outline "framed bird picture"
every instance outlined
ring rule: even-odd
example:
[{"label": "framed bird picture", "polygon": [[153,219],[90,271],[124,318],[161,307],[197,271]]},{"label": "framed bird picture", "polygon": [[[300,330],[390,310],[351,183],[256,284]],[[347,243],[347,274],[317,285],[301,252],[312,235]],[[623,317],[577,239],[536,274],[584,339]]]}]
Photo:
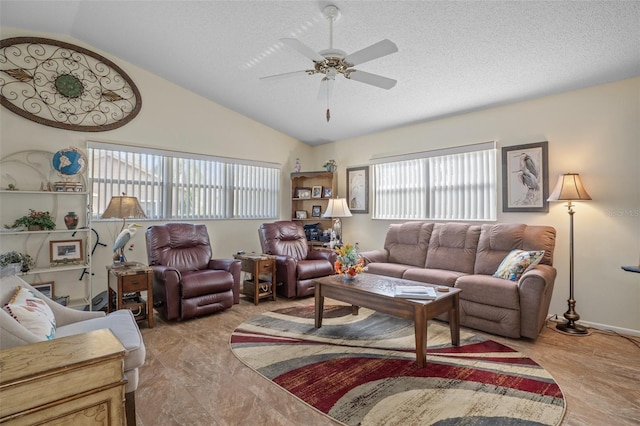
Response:
[{"label": "framed bird picture", "polygon": [[548,141],[521,145],[502,147],[502,212],[548,212]]}]

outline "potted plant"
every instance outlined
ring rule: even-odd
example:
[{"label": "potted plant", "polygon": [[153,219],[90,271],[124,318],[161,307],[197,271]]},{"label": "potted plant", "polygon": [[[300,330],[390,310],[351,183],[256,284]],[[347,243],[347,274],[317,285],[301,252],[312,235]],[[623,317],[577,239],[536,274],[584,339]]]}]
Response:
[{"label": "potted plant", "polygon": [[39,212],[29,208],[29,214],[15,220],[15,221],[12,227],[15,228],[21,226],[27,227],[28,231],[47,230],[54,230],[56,226],[55,222],[48,211],[43,212]]},{"label": "potted plant", "polygon": [[10,265],[15,264],[19,264],[20,269],[22,272],[26,272],[31,269],[34,265],[33,258],[29,254],[25,254],[14,251],[9,251],[11,252],[4,253],[0,255],[0,269],[4,270],[6,268]]},{"label": "potted plant", "polygon": [[334,171],[338,168],[337,167],[335,160],[334,161],[333,159],[328,161],[322,166],[329,172],[336,172]]}]

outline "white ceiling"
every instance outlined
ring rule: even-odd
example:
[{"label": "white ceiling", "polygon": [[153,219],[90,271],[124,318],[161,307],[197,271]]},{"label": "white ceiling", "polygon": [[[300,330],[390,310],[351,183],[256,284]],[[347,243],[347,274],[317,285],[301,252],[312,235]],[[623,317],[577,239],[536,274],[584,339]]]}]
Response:
[{"label": "white ceiling", "polygon": [[[340,140],[405,125],[640,75],[640,1],[219,1],[0,1],[0,26],[68,35],[138,66],[253,119],[311,145]],[[337,4],[343,15],[334,25],[334,47],[351,53],[386,38],[397,44],[399,52],[355,67],[362,70],[399,80],[396,86],[388,91],[337,76],[331,104],[331,122],[325,122],[326,103],[317,100],[321,76],[307,76],[264,82],[258,77],[311,68],[311,61],[277,40],[294,36],[317,51],[329,48],[329,24],[320,11],[328,4]]]}]

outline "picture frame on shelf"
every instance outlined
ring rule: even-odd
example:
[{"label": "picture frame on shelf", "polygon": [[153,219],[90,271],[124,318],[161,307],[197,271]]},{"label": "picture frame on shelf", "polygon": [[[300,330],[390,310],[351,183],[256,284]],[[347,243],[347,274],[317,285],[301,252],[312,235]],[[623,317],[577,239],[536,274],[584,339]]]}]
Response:
[{"label": "picture frame on shelf", "polygon": [[50,246],[50,264],[61,264],[71,262],[81,262],[83,259],[83,245],[81,239],[74,239],[70,240],[53,240],[49,242]]},{"label": "picture frame on shelf", "polygon": [[351,213],[360,214],[368,214],[369,210],[369,183],[368,178],[369,166],[364,166],[362,167],[347,168],[347,201],[349,209]]},{"label": "picture frame on shelf", "polygon": [[295,212],[296,218],[297,219],[307,219],[307,211],[305,210],[298,210]]},{"label": "picture frame on shelf", "polygon": [[53,300],[55,298],[54,285],[54,281],[48,281],[50,282],[45,282],[32,284],[32,287],[40,292],[49,298]]},{"label": "picture frame on shelf", "polygon": [[502,147],[502,212],[549,212],[548,195],[548,141],[535,143]]},{"label": "picture frame on shelf", "polygon": [[295,198],[302,199],[310,199],[311,197],[311,188],[307,187],[299,187],[295,189]]},{"label": "picture frame on shelf", "polygon": [[322,198],[323,191],[323,187],[321,186],[314,186],[313,185],[312,190],[311,198]]},{"label": "picture frame on shelf", "polygon": [[324,187],[323,190],[323,198],[331,198],[332,196],[332,188],[328,187]]},{"label": "picture frame on shelf", "polygon": [[311,216],[314,217],[321,217],[321,206],[319,205],[315,205],[312,207],[312,211]]}]

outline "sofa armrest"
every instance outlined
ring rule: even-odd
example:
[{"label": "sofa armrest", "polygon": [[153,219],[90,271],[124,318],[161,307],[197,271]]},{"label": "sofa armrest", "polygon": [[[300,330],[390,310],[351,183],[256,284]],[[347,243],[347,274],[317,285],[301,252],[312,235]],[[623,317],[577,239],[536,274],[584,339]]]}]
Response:
[{"label": "sofa armrest", "polygon": [[293,258],[289,256],[277,255],[276,258],[276,268],[277,282],[282,283],[283,287],[282,294],[288,298],[296,297],[297,293],[297,261]]},{"label": "sofa armrest", "polygon": [[328,260],[333,265],[337,259],[337,255],[335,251],[330,249],[315,249],[309,251],[306,260]]},{"label": "sofa armrest", "polygon": [[209,263],[209,269],[222,270],[230,272],[233,277],[233,286],[234,304],[239,304],[240,288],[241,261],[236,259],[211,259]]},{"label": "sofa armrest", "polygon": [[170,320],[179,318],[180,312],[181,288],[180,290],[181,274],[176,268],[162,265],[154,265],[150,266],[153,271],[153,281],[154,303],[157,307],[165,313],[165,317]]},{"label": "sofa armrest", "polygon": [[365,266],[370,263],[375,263],[373,262],[381,263],[385,263],[389,262],[389,252],[385,249],[377,249],[379,250],[364,251],[359,254],[364,258]]},{"label": "sofa armrest", "polygon": [[547,317],[557,271],[554,267],[547,265],[541,265],[539,264],[521,276],[518,284],[520,303],[521,327],[521,335],[527,337],[535,339],[543,327]]}]

